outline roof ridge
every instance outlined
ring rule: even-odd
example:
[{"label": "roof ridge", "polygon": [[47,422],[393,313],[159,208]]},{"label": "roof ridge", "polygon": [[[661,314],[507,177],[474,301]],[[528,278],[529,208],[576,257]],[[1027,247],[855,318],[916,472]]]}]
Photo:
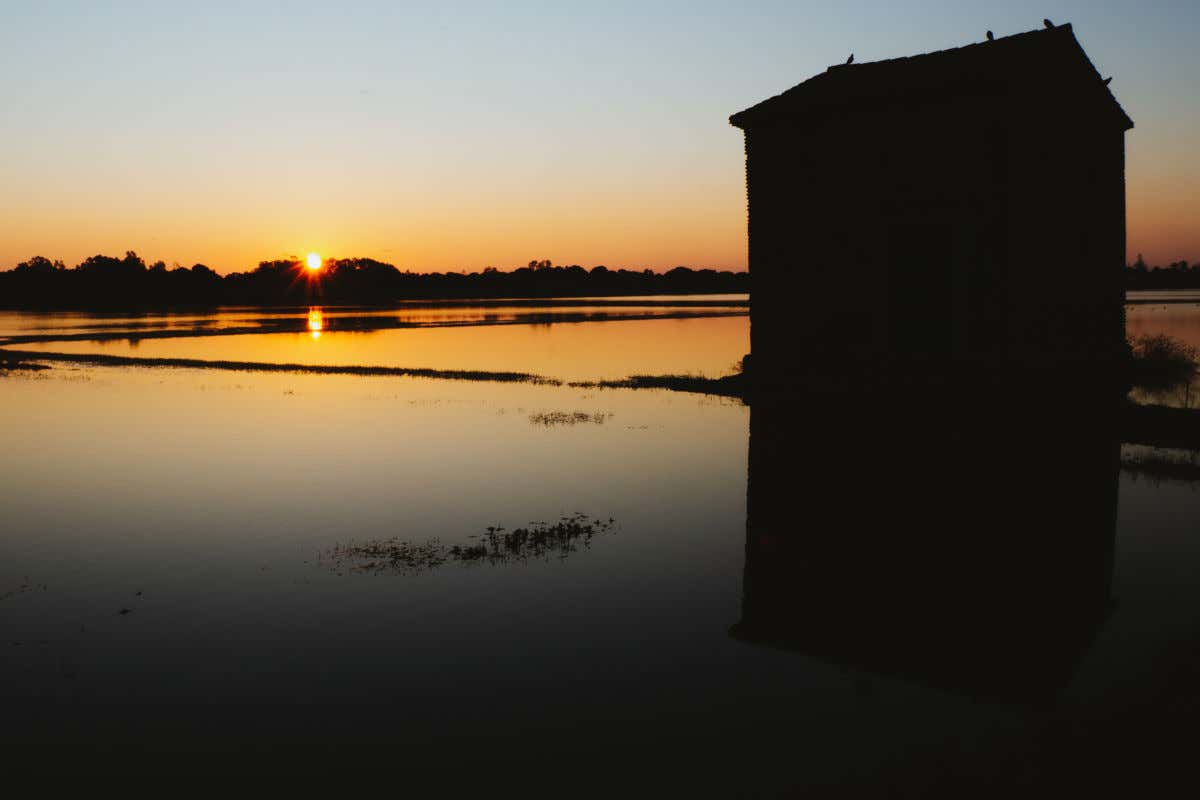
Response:
[{"label": "roof ridge", "polygon": [[1034,37],[1073,32],[1073,23],[1065,23],[1051,28],[1033,29],[995,38],[994,40],[976,41],[962,45],[910,55],[872,61],[858,62],[851,64],[838,64],[827,67],[826,73],[836,70],[851,69],[891,64],[925,58],[958,53],[976,48],[988,47],[1003,43],[1010,43],[1014,40]]},{"label": "roof ridge", "polygon": [[[957,47],[889,59],[831,66],[784,91],[730,116],[729,122],[740,129],[757,120],[873,103],[883,98],[980,82],[1015,85],[1022,81],[1030,81],[1039,64],[1056,65],[1065,57],[1083,59],[1091,73],[1100,74],[1076,37],[1071,22],[1057,26],[1021,32],[990,40],[973,42]],[[1107,97],[1129,128],[1134,124],[1106,86]]]}]

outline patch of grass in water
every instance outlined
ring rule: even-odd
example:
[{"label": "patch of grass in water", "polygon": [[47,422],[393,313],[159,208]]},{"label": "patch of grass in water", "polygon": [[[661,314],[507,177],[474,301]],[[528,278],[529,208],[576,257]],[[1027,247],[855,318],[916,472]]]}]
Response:
[{"label": "patch of grass in water", "polygon": [[500,526],[489,526],[476,543],[446,545],[436,538],[415,542],[396,537],[390,539],[336,544],[327,554],[329,566],[335,571],[345,570],[363,574],[415,574],[453,563],[471,564],[485,563],[494,565],[535,560],[565,559],[572,553],[589,548],[594,537],[612,532],[616,527],[613,519],[602,520],[578,513],[560,518],[556,523],[532,522],[527,526],[509,530]]},{"label": "patch of grass in water", "polygon": [[576,388],[616,388],[639,389],[658,389],[739,398],[744,398],[746,394],[746,380],[742,373],[714,379],[691,375],[660,375],[656,376],[636,375],[620,380],[589,382],[571,382],[570,386]]},{"label": "patch of grass in water", "polygon": [[601,425],[614,416],[610,413],[599,412],[593,413],[578,411],[571,412],[557,411],[546,411],[529,414],[530,424],[551,427],[564,425],[571,426],[591,423]]},{"label": "patch of grass in water", "polygon": [[25,576],[21,582],[15,587],[9,590],[0,591],[0,600],[6,600],[17,595],[24,594],[28,592],[41,590],[45,592],[48,588],[48,584],[31,582],[28,576]]},{"label": "patch of grass in water", "polygon": [[1131,337],[1128,341],[1131,357],[1131,381],[1135,386],[1152,390],[1160,390],[1172,388],[1188,383],[1196,376],[1200,359],[1200,350],[1164,334]]},{"label": "patch of grass in water", "polygon": [[38,371],[50,369],[48,365],[21,360],[14,358],[0,355],[0,374],[9,374],[14,372],[27,371]]},{"label": "patch of grass in water", "polygon": [[607,388],[658,389],[736,398],[745,401],[747,396],[748,382],[752,355],[748,354],[731,366],[732,373],[719,378],[708,378],[700,375],[688,374],[653,375],[633,375],[620,380],[570,382],[569,386],[575,388]]},{"label": "patch of grass in water", "polygon": [[1166,479],[1191,483],[1200,482],[1200,451],[1158,447],[1126,445],[1122,447],[1120,468],[1136,476],[1140,475],[1155,480]]},{"label": "patch of grass in water", "polygon": [[0,350],[0,357],[9,359],[36,358],[48,361],[106,366],[124,366],[201,369],[260,372],[290,372],[294,373],[408,377],[534,384],[556,386],[563,384],[559,380],[527,373],[499,371],[455,370],[359,365],[322,365],[181,358],[136,357],[89,353],[70,353]]}]

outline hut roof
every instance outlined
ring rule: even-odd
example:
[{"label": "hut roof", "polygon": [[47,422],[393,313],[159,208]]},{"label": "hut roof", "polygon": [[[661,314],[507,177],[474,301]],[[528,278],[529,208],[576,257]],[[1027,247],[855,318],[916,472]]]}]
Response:
[{"label": "hut roof", "polygon": [[1076,39],[1070,23],[1053,28],[1038,30],[932,53],[875,62],[834,66],[786,91],[729,117],[730,124],[743,129],[759,123],[780,119],[812,116],[838,109],[878,106],[922,95],[945,94],[967,94],[978,91],[980,86],[1005,87],[1014,90],[1046,84],[1050,75],[1067,76],[1095,95],[1096,102],[1107,104],[1125,131],[1133,127],[1133,122],[1118,103]]}]

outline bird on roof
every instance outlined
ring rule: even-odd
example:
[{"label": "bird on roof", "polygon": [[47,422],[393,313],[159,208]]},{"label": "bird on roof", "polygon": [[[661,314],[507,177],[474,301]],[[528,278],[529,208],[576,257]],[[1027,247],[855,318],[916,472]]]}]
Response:
[{"label": "bird on roof", "polygon": [[1053,29],[1057,26],[1049,19],[1047,18],[1043,20],[1043,22],[1046,29]]},{"label": "bird on roof", "polygon": [[853,64],[855,57],[853,53],[849,56],[849,57],[845,63],[848,65]]},{"label": "bird on roof", "polygon": [[987,41],[992,42],[995,38],[994,34],[991,30],[987,30],[986,35]]}]

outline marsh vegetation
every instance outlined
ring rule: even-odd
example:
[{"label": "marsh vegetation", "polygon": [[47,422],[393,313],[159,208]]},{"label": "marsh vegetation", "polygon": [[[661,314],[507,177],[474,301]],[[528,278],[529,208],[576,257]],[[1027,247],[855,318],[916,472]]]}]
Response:
[{"label": "marsh vegetation", "polygon": [[1200,451],[1189,449],[1152,447],[1153,446],[1123,445],[1121,455],[1121,465],[1122,469],[1135,475],[1145,476],[1153,480],[1167,479],[1191,483],[1200,482]]},{"label": "marsh vegetation", "polygon": [[[251,372],[287,372],[338,375],[389,376],[479,381],[512,382],[551,385],[561,385],[561,381],[523,372],[472,370],[443,370],[439,369],[380,366],[332,365],[176,358],[135,357],[93,353],[61,353],[6,350],[0,352],[14,361],[24,358],[40,358],[48,361],[103,366],[133,366],[167,368],[212,369]],[[44,369],[40,364],[23,368]]]},{"label": "marsh vegetation", "polygon": [[415,541],[398,537],[383,540],[353,541],[337,544],[317,560],[340,574],[344,571],[362,574],[418,574],[450,563],[495,565],[518,562],[561,560],[580,550],[590,548],[593,538],[614,532],[615,520],[594,518],[575,512],[552,523],[537,521],[511,530],[498,526],[488,526],[483,534],[469,537],[466,543],[447,544],[436,538]]},{"label": "marsh vegetation", "polygon": [[603,425],[607,420],[612,418],[613,414],[604,412],[597,412],[591,413],[583,411],[566,412],[562,411],[543,411],[530,414],[528,418],[532,425],[545,427],[568,426],[587,424]]},{"label": "marsh vegetation", "polygon": [[1200,362],[1200,349],[1165,334],[1154,334],[1129,338],[1128,342],[1131,359],[1131,381],[1135,386],[1151,390],[1164,390],[1186,384],[1196,376]]},{"label": "marsh vegetation", "polygon": [[48,369],[47,365],[42,364],[29,361],[24,361],[12,355],[6,354],[0,351],[0,375],[18,371],[38,371]]}]

